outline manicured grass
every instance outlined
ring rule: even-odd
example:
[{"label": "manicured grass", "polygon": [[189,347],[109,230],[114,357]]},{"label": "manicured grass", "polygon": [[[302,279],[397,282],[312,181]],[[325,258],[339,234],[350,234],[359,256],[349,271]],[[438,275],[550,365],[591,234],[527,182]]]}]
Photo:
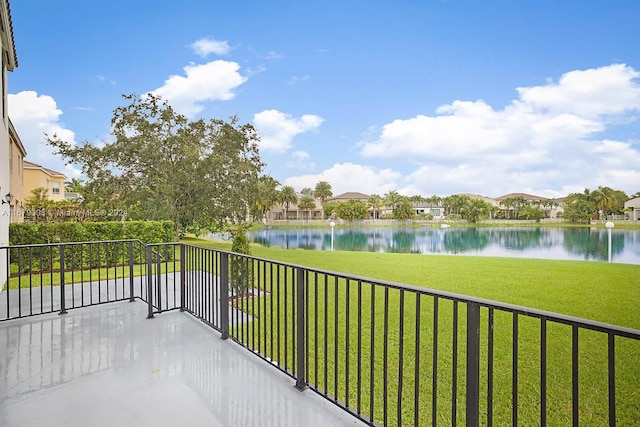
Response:
[{"label": "manicured grass", "polygon": [[[252,255],[260,257],[305,266],[418,286],[426,288],[451,292],[540,309],[633,328],[640,329],[640,310],[636,309],[640,298],[640,265],[576,261],[558,261],[531,259],[486,257],[355,252],[289,250],[253,245]],[[226,243],[190,238],[183,242],[230,251],[230,243]]]},{"label": "manicured grass", "polygon": [[[411,422],[416,412],[420,424],[431,423],[433,335],[433,298],[422,298],[418,317],[414,294],[392,290],[385,296],[378,286],[373,299],[371,284],[329,279],[329,286],[325,288],[323,275],[309,277],[309,317],[314,323],[309,332],[309,380],[315,387],[354,408],[360,406],[365,418],[370,415],[369,398],[373,396],[375,421],[383,420],[386,401],[388,423],[395,426],[401,413],[403,422]],[[593,262],[426,255],[288,250],[253,246],[252,255],[267,259],[480,297],[640,329],[640,312],[635,308],[640,298],[640,266]],[[291,270],[283,272],[273,284],[269,279],[262,286],[271,293],[263,298],[245,301],[243,309],[257,316],[254,324],[234,331],[243,343],[248,343],[262,333],[264,341],[257,350],[291,370],[295,362],[292,344],[294,317],[290,307],[293,298]],[[451,424],[453,312],[459,309],[458,374],[457,386],[458,422],[464,422],[464,394],[466,305],[440,300],[437,385],[437,421]],[[580,422],[587,425],[607,424],[606,336],[582,331],[579,346]],[[571,424],[571,327],[550,324],[548,330],[548,352],[547,415],[550,425]],[[539,424],[540,400],[540,322],[521,315],[517,345],[519,356],[518,415],[521,425]],[[494,426],[512,423],[512,315],[497,312],[494,327]],[[618,420],[623,424],[640,416],[634,395],[640,374],[632,362],[640,356],[640,342],[621,341],[615,346],[618,395]],[[189,239],[188,243],[228,250],[229,244]],[[482,310],[482,348],[486,348],[488,311]],[[419,393],[415,392],[416,354],[419,358]],[[482,378],[485,385],[487,354],[481,354]],[[281,332],[270,331],[271,319],[283,327]],[[481,394],[486,397],[486,389],[481,387]],[[282,296],[289,291],[287,303]],[[384,319],[386,303],[388,320]]]}]

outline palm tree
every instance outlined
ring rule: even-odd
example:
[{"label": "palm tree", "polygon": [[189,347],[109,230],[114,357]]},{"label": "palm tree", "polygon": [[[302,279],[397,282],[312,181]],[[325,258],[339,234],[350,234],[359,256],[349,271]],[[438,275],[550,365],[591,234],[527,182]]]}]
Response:
[{"label": "palm tree", "polygon": [[372,194],[367,201],[367,207],[373,209],[374,215],[374,219],[379,219],[380,215],[379,216],[379,212],[384,206],[384,202],[381,196],[380,196],[376,194]]},{"label": "palm tree", "polygon": [[279,202],[282,203],[285,209],[285,220],[287,219],[287,215],[290,203],[297,203],[298,199],[295,189],[291,186],[284,186],[279,193]]},{"label": "palm tree", "polygon": [[319,198],[321,202],[322,214],[322,218],[325,218],[324,211],[324,206],[325,200],[333,195],[331,185],[326,181],[321,181],[316,184],[313,194],[315,197]]},{"label": "palm tree", "polygon": [[279,195],[277,189],[279,182],[270,176],[266,175],[260,177],[257,186],[256,192],[255,207],[262,217],[265,217],[267,213],[275,203],[277,203]]},{"label": "palm tree", "polygon": [[442,197],[436,196],[438,195],[433,195],[433,196],[426,198],[425,201],[433,205],[439,205],[442,201]]},{"label": "palm tree", "polygon": [[616,201],[611,188],[599,186],[597,190],[594,190],[591,194],[595,202],[595,205],[599,212],[600,216],[604,216],[606,219],[606,215],[611,211],[614,206]]},{"label": "palm tree", "polygon": [[303,195],[298,202],[298,208],[302,209],[303,211],[308,210],[309,212],[309,221],[311,218],[311,210],[315,209],[316,205],[314,200],[313,197],[307,195]]},{"label": "palm tree", "polygon": [[65,181],[65,186],[67,190],[67,191],[72,192],[80,193],[81,191],[84,187],[84,183],[82,179],[77,178],[73,177],[70,181]]},{"label": "palm tree", "polygon": [[400,195],[396,190],[390,190],[384,197],[384,201],[385,205],[391,207],[392,211],[394,211],[398,205],[402,202],[405,196]]}]

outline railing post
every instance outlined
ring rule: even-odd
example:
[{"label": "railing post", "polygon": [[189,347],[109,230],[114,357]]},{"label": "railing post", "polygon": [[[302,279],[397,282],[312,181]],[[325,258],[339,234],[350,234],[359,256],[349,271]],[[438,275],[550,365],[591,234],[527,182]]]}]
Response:
[{"label": "railing post", "polygon": [[147,319],[150,319],[154,317],[153,312],[152,294],[153,292],[153,275],[152,271],[153,267],[152,254],[152,250],[150,246],[146,246],[147,264],[147,292],[148,314]]},{"label": "railing post", "polygon": [[479,424],[479,393],[480,389],[479,385],[480,377],[480,306],[476,303],[467,303],[467,356],[466,389],[466,426],[477,427]]},{"label": "railing post", "polygon": [[157,252],[156,279],[157,300],[157,304],[158,312],[161,313],[162,311],[162,297],[161,274],[161,257],[159,252]]},{"label": "railing post", "polygon": [[185,255],[186,253],[185,246],[182,242],[180,245],[180,311],[185,311],[186,287],[186,262]]},{"label": "railing post", "polygon": [[225,340],[229,338],[229,255],[226,253],[221,253],[220,266],[221,271],[219,276],[220,284],[220,305],[219,309],[220,317],[221,339]]},{"label": "railing post", "polygon": [[305,280],[305,270],[297,267],[296,272],[296,341],[297,357],[296,370],[296,388],[301,391],[306,390],[306,380],[305,375],[306,371],[305,360]]},{"label": "railing post", "polygon": [[[67,313],[66,309],[65,292],[65,269],[64,265],[65,263],[64,248],[64,244],[60,244],[60,295],[61,303],[60,315]],[[50,266],[53,268],[53,258]]]},{"label": "railing post", "polygon": [[134,251],[133,242],[131,239],[128,243],[129,261],[129,286],[130,296],[129,301],[134,303]]}]

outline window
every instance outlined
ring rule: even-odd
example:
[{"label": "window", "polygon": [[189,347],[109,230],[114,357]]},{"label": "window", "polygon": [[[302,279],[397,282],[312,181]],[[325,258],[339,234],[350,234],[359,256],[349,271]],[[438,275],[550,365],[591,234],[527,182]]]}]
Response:
[{"label": "window", "polygon": [[53,182],[52,185],[52,193],[55,194],[60,194],[60,183],[56,182]]}]

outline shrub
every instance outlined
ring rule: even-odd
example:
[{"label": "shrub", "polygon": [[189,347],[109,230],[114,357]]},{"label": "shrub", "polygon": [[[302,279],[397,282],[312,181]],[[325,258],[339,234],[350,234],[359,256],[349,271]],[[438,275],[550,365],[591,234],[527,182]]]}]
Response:
[{"label": "shrub", "polygon": [[[229,279],[231,288],[235,296],[244,296],[253,286],[253,277],[252,262],[249,258],[235,255],[230,255],[230,270]],[[250,255],[250,244],[243,227],[239,227],[233,234],[233,239],[231,251],[240,254]]]}]

